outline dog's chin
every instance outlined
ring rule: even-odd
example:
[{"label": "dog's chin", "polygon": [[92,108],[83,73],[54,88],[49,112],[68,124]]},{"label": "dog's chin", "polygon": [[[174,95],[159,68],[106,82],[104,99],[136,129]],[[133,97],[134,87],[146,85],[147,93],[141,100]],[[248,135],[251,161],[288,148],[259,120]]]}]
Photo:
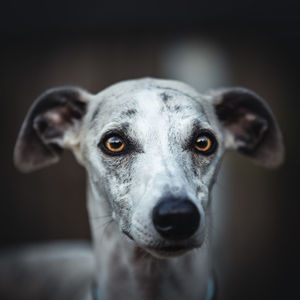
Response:
[{"label": "dog's chin", "polygon": [[128,240],[132,242],[137,244],[139,248],[152,256],[156,258],[163,259],[182,256],[183,255],[189,252],[194,249],[199,248],[200,248],[202,243],[196,243],[182,245],[178,244],[176,245],[160,246],[156,246],[156,247],[138,243],[128,231],[123,230],[123,232]]},{"label": "dog's chin", "polygon": [[189,246],[191,247],[183,246],[168,246],[164,247],[143,247],[143,249],[153,256],[153,257],[161,259],[172,258],[178,257],[183,255],[187,253],[193,249],[198,248],[195,246]]}]

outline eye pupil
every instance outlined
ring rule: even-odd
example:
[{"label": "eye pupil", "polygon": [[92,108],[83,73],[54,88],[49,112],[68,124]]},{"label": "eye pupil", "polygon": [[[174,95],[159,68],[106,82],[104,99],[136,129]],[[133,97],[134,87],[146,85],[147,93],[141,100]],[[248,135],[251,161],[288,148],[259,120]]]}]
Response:
[{"label": "eye pupil", "polygon": [[123,142],[119,139],[121,138],[116,137],[112,137],[108,140],[108,144],[109,143],[111,148],[116,149],[120,149],[118,148],[122,147]]},{"label": "eye pupil", "polygon": [[113,153],[118,154],[116,153],[121,153],[125,147],[125,143],[123,139],[121,137],[117,136],[112,136],[103,141],[102,146],[101,146],[103,150],[107,152],[108,150],[108,154],[112,154]]},{"label": "eye pupil", "polygon": [[216,148],[216,144],[215,140],[213,136],[207,134],[203,134],[203,135],[198,136],[194,143],[194,148],[199,152],[204,155],[208,155],[214,152]]},{"label": "eye pupil", "polygon": [[200,137],[202,138],[198,138],[196,143],[199,148],[203,148],[205,149],[208,145],[208,141],[206,137]]}]

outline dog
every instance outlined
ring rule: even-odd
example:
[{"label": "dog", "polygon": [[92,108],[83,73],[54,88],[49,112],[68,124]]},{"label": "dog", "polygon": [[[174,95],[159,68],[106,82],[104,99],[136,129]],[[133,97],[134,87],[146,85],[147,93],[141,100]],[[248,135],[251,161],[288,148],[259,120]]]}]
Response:
[{"label": "dog", "polygon": [[[47,261],[47,247],[26,254],[33,259],[38,256],[44,263],[42,273],[47,273],[47,264],[57,265],[48,291],[57,290],[54,281],[59,284],[69,276],[63,263],[68,259],[79,279],[63,285],[64,292],[54,294],[56,299],[98,299],[108,300],[129,299],[189,299],[216,300],[211,251],[211,193],[223,157],[227,150],[234,150],[260,165],[271,168],[277,167],[283,161],[284,151],[281,133],[270,108],[260,96],[245,88],[221,88],[201,94],[188,85],[179,81],[145,78],[117,83],[95,95],[77,87],[62,87],[48,90],[37,99],[28,112],[19,134],[15,148],[14,163],[20,171],[29,172],[43,168],[59,161],[62,150],[67,149],[72,151],[77,161],[86,169],[88,181],[87,203],[93,242],[92,250],[82,248],[76,255],[66,246],[52,246],[51,259]],[[64,253],[72,252],[73,256],[67,254],[56,263],[56,258]],[[73,291],[76,285],[78,291],[71,297],[66,291]],[[46,293],[41,299],[50,299]],[[29,265],[25,258],[23,265]]]}]

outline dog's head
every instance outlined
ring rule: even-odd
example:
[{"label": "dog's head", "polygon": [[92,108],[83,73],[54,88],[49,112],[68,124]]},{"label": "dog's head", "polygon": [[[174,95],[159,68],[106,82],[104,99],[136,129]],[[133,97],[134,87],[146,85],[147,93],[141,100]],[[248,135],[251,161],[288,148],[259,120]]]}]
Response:
[{"label": "dog's head", "polygon": [[[23,171],[31,171],[51,164],[59,160],[60,153],[65,148],[71,149],[80,163],[85,166],[89,177],[91,197],[96,204],[89,213],[96,215],[111,214],[121,231],[138,245],[155,256],[164,257],[182,254],[188,250],[202,245],[206,234],[206,213],[209,207],[210,193],[224,153],[228,149],[233,149],[266,167],[276,167],[283,159],[283,149],[281,135],[271,111],[262,98],[247,89],[239,88],[220,89],[202,95],[181,82],[151,79],[142,79],[123,82],[112,86],[96,95],[92,95],[78,88],[62,88],[50,90],[38,98],[30,110],[23,124],[15,149],[15,164]],[[106,212],[96,211],[104,208]]]}]

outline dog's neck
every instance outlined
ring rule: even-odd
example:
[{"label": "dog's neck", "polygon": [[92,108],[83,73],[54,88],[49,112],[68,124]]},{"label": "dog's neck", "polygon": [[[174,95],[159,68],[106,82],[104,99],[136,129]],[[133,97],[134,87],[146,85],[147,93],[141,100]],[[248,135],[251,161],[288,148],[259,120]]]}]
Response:
[{"label": "dog's neck", "polygon": [[88,192],[88,205],[96,262],[96,279],[101,299],[143,299],[147,300],[154,299],[204,299],[211,270],[209,252],[209,241],[207,241],[199,248],[179,257],[166,259],[158,259],[153,257],[130,241],[121,233],[116,224],[107,216],[103,215],[99,216],[96,212],[105,211],[103,206],[105,202],[95,198],[89,187]]}]

